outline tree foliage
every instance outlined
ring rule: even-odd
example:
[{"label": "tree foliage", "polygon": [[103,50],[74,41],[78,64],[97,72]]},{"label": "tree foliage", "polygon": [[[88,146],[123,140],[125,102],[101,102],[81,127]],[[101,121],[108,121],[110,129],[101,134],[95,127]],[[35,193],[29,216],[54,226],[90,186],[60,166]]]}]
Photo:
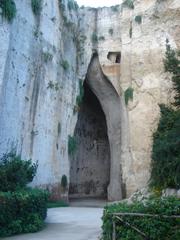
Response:
[{"label": "tree foliage", "polygon": [[12,0],[0,0],[0,7],[2,10],[2,16],[8,20],[10,23],[16,15],[16,5],[14,1]]},{"label": "tree foliage", "polygon": [[160,105],[161,112],[161,116],[157,130],[154,134],[153,139],[152,162],[151,181],[151,186],[158,188],[168,188],[166,187],[179,188],[180,186],[180,129],[180,111],[176,111],[167,107],[164,105]]},{"label": "tree foliage", "polygon": [[9,153],[4,155],[0,160],[0,191],[5,191],[3,192],[10,191],[15,191],[18,189],[25,188],[26,184],[32,181],[36,173],[37,168],[37,164],[35,163],[32,164],[31,160],[22,160],[20,156],[16,156],[16,154],[12,152]]},{"label": "tree foliage", "polygon": [[172,80],[175,92],[175,98],[174,105],[178,108],[172,109],[164,105],[160,105],[161,115],[157,130],[153,136],[152,161],[152,165],[150,185],[153,187],[162,189],[167,187],[178,188],[180,187],[180,125],[180,108],[179,110],[180,102],[180,65],[179,58],[180,54],[179,51],[176,51],[171,48],[168,41],[166,43],[166,57],[164,61],[165,71],[172,73]]},{"label": "tree foliage", "polygon": [[166,40],[166,57],[164,61],[165,70],[166,72],[170,72],[172,75],[172,79],[173,85],[175,92],[175,100],[174,105],[178,107],[179,109],[180,105],[180,50],[176,51],[173,49],[171,47],[168,40]]}]

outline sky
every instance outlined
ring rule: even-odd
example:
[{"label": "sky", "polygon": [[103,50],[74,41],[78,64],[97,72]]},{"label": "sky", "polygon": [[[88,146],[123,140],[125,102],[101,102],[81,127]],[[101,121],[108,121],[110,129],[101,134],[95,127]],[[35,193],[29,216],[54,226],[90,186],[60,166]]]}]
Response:
[{"label": "sky", "polygon": [[79,6],[85,5],[83,6],[97,7],[110,6],[114,5],[121,4],[122,0],[76,0]]}]

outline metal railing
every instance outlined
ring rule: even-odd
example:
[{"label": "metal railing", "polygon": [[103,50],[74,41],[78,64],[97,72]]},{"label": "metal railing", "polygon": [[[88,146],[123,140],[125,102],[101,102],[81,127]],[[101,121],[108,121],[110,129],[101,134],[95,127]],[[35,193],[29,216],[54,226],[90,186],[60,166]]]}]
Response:
[{"label": "metal railing", "polygon": [[166,215],[148,214],[138,213],[114,213],[110,214],[114,217],[112,217],[113,223],[113,229],[112,236],[112,240],[117,240],[116,233],[116,227],[117,221],[122,222],[120,223],[132,229],[137,233],[145,240],[151,240],[150,236],[148,236],[143,232],[135,226],[131,224],[122,218],[124,216],[144,217],[161,218],[168,218],[175,219],[180,218],[180,215],[174,215],[170,216]]}]

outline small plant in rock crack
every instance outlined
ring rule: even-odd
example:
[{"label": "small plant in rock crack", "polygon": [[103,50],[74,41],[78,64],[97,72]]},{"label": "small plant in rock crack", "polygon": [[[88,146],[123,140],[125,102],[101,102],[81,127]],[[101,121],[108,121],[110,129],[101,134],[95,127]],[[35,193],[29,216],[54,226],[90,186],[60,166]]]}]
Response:
[{"label": "small plant in rock crack", "polygon": [[47,52],[43,52],[43,58],[45,63],[47,63],[51,61],[52,61],[53,57],[53,55],[51,53]]},{"label": "small plant in rock crack", "polygon": [[70,66],[69,67],[69,62],[66,60],[62,60],[61,63],[61,65],[66,72],[68,70]]},{"label": "small plant in rock crack", "polygon": [[105,39],[105,37],[103,36],[101,36],[97,39],[100,41],[104,41]]},{"label": "small plant in rock crack", "polygon": [[94,32],[93,31],[92,37],[93,38],[91,38],[93,43],[97,43],[98,42],[98,38],[96,33]]},{"label": "small plant in rock crack", "polygon": [[142,16],[141,15],[137,15],[135,18],[135,21],[139,24],[143,23],[142,22]]},{"label": "small plant in rock crack", "polygon": [[68,154],[72,156],[74,155],[77,149],[77,144],[76,140],[74,136],[70,136],[69,134],[68,139]]},{"label": "small plant in rock crack", "polygon": [[133,29],[132,31],[132,26],[130,26],[129,33],[129,37],[132,38],[132,33]]},{"label": "small plant in rock crack", "polygon": [[124,95],[125,97],[125,104],[128,105],[129,100],[133,100],[133,95],[134,89],[132,87],[128,87],[130,88],[127,88]]},{"label": "small plant in rock crack", "polygon": [[114,32],[113,28],[110,28],[109,30],[109,34],[112,36]]},{"label": "small plant in rock crack", "polygon": [[59,89],[59,85],[58,82],[53,83],[55,82],[51,81],[49,81],[48,84],[47,89],[52,89],[56,91],[60,90]]}]

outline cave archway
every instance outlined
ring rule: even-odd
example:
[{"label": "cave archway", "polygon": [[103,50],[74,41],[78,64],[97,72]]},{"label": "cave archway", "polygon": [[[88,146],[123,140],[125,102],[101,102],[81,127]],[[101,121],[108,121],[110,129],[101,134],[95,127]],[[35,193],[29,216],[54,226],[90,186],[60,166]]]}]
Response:
[{"label": "cave archway", "polygon": [[78,115],[78,119],[75,130],[74,134],[75,140],[76,138],[77,149],[76,153],[70,158],[71,163],[70,172],[70,190],[69,188],[70,198],[80,197],[78,198],[88,197],[103,198],[107,198],[107,188],[109,184],[110,168],[110,150],[107,132],[107,128],[105,116],[99,101],[88,85],[87,80],[84,83],[84,94],[83,101],[80,108]]},{"label": "cave archway", "polygon": [[[122,114],[122,108],[123,108],[121,99],[111,83],[103,73],[99,61],[98,55],[94,54],[89,65],[86,77],[85,84],[85,91],[90,92],[94,99],[96,98],[95,107],[93,104],[92,97],[88,98],[92,100],[84,99],[90,102],[92,108],[97,107],[97,113],[94,108],[96,118],[103,122],[102,126],[104,126],[102,132],[104,144],[104,149],[106,145],[106,147],[104,163],[106,166],[101,165],[101,166],[96,163],[92,169],[93,162],[95,161],[89,162],[91,171],[94,168],[98,174],[96,176],[103,174],[103,170],[105,174],[101,179],[105,179],[102,181],[100,181],[102,187],[98,188],[98,183],[99,182],[94,181],[86,184],[89,188],[87,192],[84,189],[79,196],[80,197],[89,193],[89,197],[93,191],[97,194],[98,197],[107,195],[107,198],[109,201],[120,200],[123,198],[122,194],[123,182],[122,184],[121,157],[125,148],[124,147],[124,140],[122,140],[123,125],[124,121]],[[78,192],[79,193],[77,184],[73,184],[79,181],[78,178],[81,178],[80,182],[82,181],[86,182],[82,175],[85,174],[86,170],[81,168],[78,164],[82,162],[81,156],[81,152],[83,149],[80,145],[80,149],[71,160],[70,175],[70,191],[69,189],[70,196],[74,195],[78,196]],[[79,136],[81,135],[83,124],[78,120],[75,131],[75,136],[79,130]],[[102,191],[97,191],[97,189],[102,189],[103,184],[104,182],[104,190]],[[91,144],[94,147],[97,143],[95,142]],[[103,157],[99,155],[99,159],[103,160]],[[90,129],[96,132],[95,127]],[[91,120],[89,118],[88,121],[84,121],[84,124]],[[79,114],[79,120],[81,117],[81,111]],[[85,156],[82,160],[86,161]],[[86,143],[82,143],[85,144],[84,148],[86,148]],[[80,183],[79,190],[82,185]],[[100,192],[104,194],[99,195]],[[82,172],[80,175],[80,169]],[[92,172],[92,175],[96,172]],[[88,126],[86,124],[85,128]],[[103,154],[103,151],[100,153]],[[99,122],[97,125],[99,126]]]}]

